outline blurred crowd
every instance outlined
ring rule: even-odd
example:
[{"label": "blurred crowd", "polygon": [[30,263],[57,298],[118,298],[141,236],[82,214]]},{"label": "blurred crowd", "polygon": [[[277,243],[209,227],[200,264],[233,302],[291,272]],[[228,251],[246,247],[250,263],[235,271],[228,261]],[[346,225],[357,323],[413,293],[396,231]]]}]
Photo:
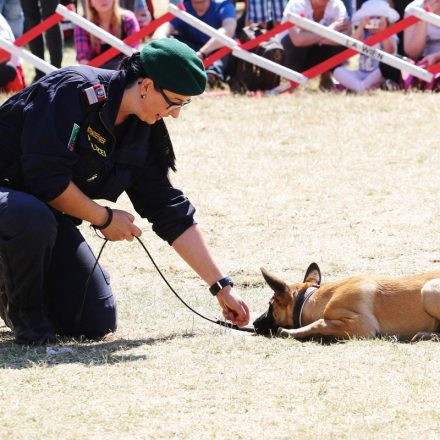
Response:
[{"label": "blurred crowd", "polygon": [[[428,7],[431,12],[440,15],[440,0],[248,0],[237,4],[232,0],[183,0],[186,11],[230,37],[236,37],[243,33],[243,29],[256,28],[263,32],[287,20],[288,13],[296,13],[332,29],[361,40],[382,31],[391,24],[413,13],[415,7]],[[12,41],[54,13],[59,3],[83,15],[89,20],[120,39],[124,39],[149,23],[154,17],[154,6],[151,0],[42,0],[0,0],[0,37]],[[347,62],[321,75],[319,85],[322,90],[361,92],[379,87],[390,90],[414,88],[439,91],[436,76],[430,85],[361,53],[355,62]],[[72,37],[78,63],[85,64],[108,49],[108,45],[78,26],[71,26],[72,32],[64,22],[54,26],[29,43],[29,51],[44,60],[46,48],[52,66],[61,67],[65,40]],[[283,55],[279,62],[298,72],[302,72],[346,49],[330,40],[295,26],[275,37]],[[400,33],[385,39],[375,47],[423,67],[440,62],[440,28],[420,21]],[[186,43],[196,51],[198,56],[203,60],[221,47],[221,43],[177,18],[158,27],[152,38],[176,38]],[[20,90],[28,83],[36,81],[45,74],[37,69],[33,77],[25,79],[20,58],[3,53],[0,57],[0,88],[9,92]],[[210,88],[224,87],[234,79],[237,63],[229,56],[213,63],[207,70]],[[103,68],[116,69],[122,57],[116,57],[106,63]],[[180,0],[170,0],[176,4]]]}]

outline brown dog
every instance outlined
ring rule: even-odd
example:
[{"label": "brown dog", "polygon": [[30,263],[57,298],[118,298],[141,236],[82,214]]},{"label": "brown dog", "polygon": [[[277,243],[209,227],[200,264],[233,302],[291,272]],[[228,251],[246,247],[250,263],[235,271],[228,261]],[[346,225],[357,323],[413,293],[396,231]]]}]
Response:
[{"label": "brown dog", "polygon": [[289,285],[262,268],[263,277],[274,292],[268,311],[254,322],[255,331],[259,334],[274,335],[299,339],[323,338],[346,339],[351,337],[370,338],[380,335],[387,336],[395,336],[402,340],[410,340],[439,339],[440,305],[440,271],[406,277],[392,278],[373,276],[357,276],[321,285],[321,274],[317,263],[312,263],[307,270],[303,283]]}]

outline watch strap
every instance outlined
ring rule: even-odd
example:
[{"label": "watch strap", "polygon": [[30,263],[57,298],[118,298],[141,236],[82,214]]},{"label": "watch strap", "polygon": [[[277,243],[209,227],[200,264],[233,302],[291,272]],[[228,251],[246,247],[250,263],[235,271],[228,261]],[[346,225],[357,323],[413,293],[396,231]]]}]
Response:
[{"label": "watch strap", "polygon": [[212,285],[210,286],[209,290],[213,296],[216,296],[219,291],[225,287],[229,285],[229,286],[233,287],[234,283],[231,277],[224,277]]}]

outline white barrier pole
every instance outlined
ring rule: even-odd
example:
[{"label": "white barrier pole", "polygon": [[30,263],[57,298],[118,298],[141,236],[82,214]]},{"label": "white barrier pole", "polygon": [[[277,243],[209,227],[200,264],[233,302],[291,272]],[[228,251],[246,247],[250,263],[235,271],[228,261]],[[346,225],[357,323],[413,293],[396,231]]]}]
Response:
[{"label": "white barrier pole", "polygon": [[129,56],[138,51],[130,46],[126,44],[121,40],[103,29],[77,14],[71,11],[64,6],[60,4],[56,7],[56,12],[93,35],[117,49],[125,55]]},{"label": "white barrier pole", "polygon": [[233,39],[215,29],[193,16],[186,12],[181,10],[172,4],[169,4],[168,11],[174,15],[202,32],[219,41],[224,45],[232,49],[232,54],[237,57],[277,74],[290,80],[300,84],[305,84],[308,80],[308,78],[301,74],[274,62],[240,48],[237,42]]},{"label": "white barrier pole", "polygon": [[20,57],[24,60],[28,62],[38,69],[44,72],[46,74],[58,70],[57,68],[34,55],[27,51],[15,45],[11,42],[0,37],[0,48],[12,54],[16,55]]},{"label": "white barrier pole", "polygon": [[436,14],[427,11],[421,8],[416,7],[414,10],[413,15],[422,20],[426,22],[435,26],[440,27],[440,16]]},{"label": "white barrier pole", "polygon": [[287,19],[302,28],[354,50],[365,55],[378,60],[382,62],[398,69],[403,70],[429,83],[433,78],[433,74],[424,69],[381,50],[372,47],[365,44],[360,41],[331,29],[313,21],[300,16],[298,14],[290,13]]}]

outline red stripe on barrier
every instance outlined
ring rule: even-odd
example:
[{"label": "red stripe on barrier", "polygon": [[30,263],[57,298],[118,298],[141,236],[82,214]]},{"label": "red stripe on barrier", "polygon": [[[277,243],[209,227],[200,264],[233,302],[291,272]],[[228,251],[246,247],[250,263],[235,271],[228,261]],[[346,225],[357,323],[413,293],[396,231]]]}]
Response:
[{"label": "red stripe on barrier", "polygon": [[[301,73],[310,79],[315,77],[342,63],[351,57],[359,53],[352,49],[346,49],[338,54],[311,68]],[[370,46],[377,44],[388,38],[392,35],[398,33],[420,21],[420,19],[414,16],[410,16],[390,26],[384,30],[362,41],[364,43]],[[292,87],[283,93],[290,92],[300,84],[291,81]]]},{"label": "red stripe on barrier", "polygon": [[[63,20],[63,18],[60,14],[54,13],[43,21],[25,33],[14,41],[14,45],[21,47],[29,42],[45,31]],[[0,50],[0,62],[2,62],[9,57],[9,53],[3,50]]]},{"label": "red stripe on barrier", "polygon": [[286,22],[279,25],[259,36],[240,45],[241,49],[249,50],[254,48],[262,42],[267,40],[278,34],[287,30],[296,25],[290,22]]},{"label": "red stripe on barrier", "polygon": [[204,67],[206,68],[213,64],[213,63],[229,54],[232,50],[231,48],[227,47],[222,47],[222,48],[215,52],[204,60]]},{"label": "red stripe on barrier", "polygon": [[[142,27],[140,30],[124,39],[123,42],[127,44],[134,44],[142,40],[146,36],[152,33],[161,25],[173,19],[174,15],[170,13],[166,13],[157,19]],[[118,55],[120,53],[119,49],[111,48],[89,61],[88,65],[95,67],[98,67]]]},{"label": "red stripe on barrier", "polygon": [[434,74],[436,74],[440,72],[440,63],[436,63],[438,64],[435,64],[426,68],[426,70]]},{"label": "red stripe on barrier", "polygon": [[[281,32],[282,32],[296,25],[290,22],[286,22],[275,27],[269,31],[257,37],[242,44],[239,43],[239,47],[248,51],[258,46],[261,42],[265,41]],[[208,67],[216,61],[224,57],[230,53],[232,49],[228,47],[223,47],[216,52],[209,56],[204,60],[204,65],[206,69]]]}]

